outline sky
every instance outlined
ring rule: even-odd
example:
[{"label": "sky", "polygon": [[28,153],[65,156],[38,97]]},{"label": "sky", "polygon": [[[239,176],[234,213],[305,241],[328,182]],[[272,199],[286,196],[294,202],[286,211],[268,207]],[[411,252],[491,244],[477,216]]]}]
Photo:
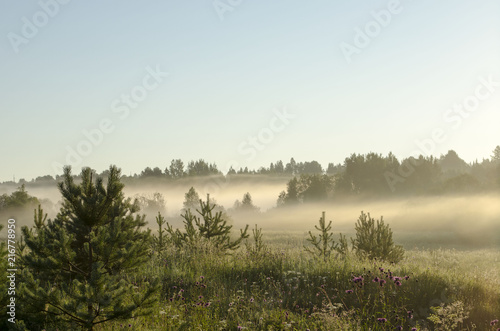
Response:
[{"label": "sky", "polygon": [[393,153],[399,158],[422,154],[438,156],[453,148],[467,162],[490,157],[500,140],[500,2],[496,0],[471,1],[465,0],[315,1],[171,0],[142,2],[125,0],[95,1],[60,0],[16,1],[0,0],[0,181],[60,174],[62,165],[71,165],[77,174],[83,165],[101,171],[116,163],[126,175],[140,172],[147,166],[165,169],[172,159],[193,160],[201,159],[216,164],[224,173],[231,166],[257,168],[278,160],[319,161],[325,168],[329,162],[340,163],[352,153]]}]

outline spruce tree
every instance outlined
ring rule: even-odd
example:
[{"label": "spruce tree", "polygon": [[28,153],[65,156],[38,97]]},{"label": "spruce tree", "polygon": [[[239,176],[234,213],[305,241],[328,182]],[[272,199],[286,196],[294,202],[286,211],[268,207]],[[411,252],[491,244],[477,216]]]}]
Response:
[{"label": "spruce tree", "polygon": [[144,290],[134,287],[128,277],[147,262],[151,236],[149,231],[141,230],[145,224],[144,216],[135,215],[139,209],[137,201],[126,200],[122,191],[124,186],[120,181],[120,170],[111,165],[106,186],[102,178],[95,178],[90,168],[82,169],[80,184],[75,184],[70,167],[64,169],[63,181],[59,183],[59,189],[63,197],[62,208],[54,220],[48,220],[46,224],[40,221],[43,211],[38,212],[35,232],[23,226],[22,230],[27,248],[21,259],[22,271],[21,292],[23,305],[22,314],[29,327],[34,329],[51,328],[56,326],[60,329],[75,329],[80,328],[91,330],[97,325],[112,320],[124,320],[140,314],[146,314],[156,299],[153,294],[158,284],[144,284]]}]

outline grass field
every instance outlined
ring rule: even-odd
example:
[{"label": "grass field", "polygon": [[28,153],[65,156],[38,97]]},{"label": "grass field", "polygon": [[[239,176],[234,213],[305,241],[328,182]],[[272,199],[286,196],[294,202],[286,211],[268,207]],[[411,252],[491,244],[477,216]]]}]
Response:
[{"label": "grass field", "polygon": [[[99,330],[241,330],[496,330],[500,325],[490,325],[494,320],[500,318],[500,252],[497,248],[460,250],[454,249],[411,249],[406,251],[404,260],[396,264],[374,261],[362,261],[352,255],[342,258],[317,259],[304,251],[303,245],[307,245],[306,234],[301,232],[264,231],[265,249],[257,253],[250,247],[243,246],[232,255],[221,255],[209,249],[187,250],[168,250],[159,255],[154,252],[147,267],[132,278],[140,290],[144,282],[156,278],[162,279],[158,304],[151,315],[100,326]],[[409,242],[419,242],[419,238],[408,237]]]}]

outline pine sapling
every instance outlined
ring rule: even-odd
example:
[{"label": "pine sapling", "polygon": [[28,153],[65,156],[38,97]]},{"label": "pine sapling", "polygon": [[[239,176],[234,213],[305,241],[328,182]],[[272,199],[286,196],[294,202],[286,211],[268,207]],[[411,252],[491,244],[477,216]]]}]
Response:
[{"label": "pine sapling", "polygon": [[266,246],[263,242],[262,239],[263,235],[262,232],[262,228],[258,228],[256,223],[254,229],[252,229],[252,236],[254,241],[254,245],[253,246],[247,242],[246,245],[247,250],[251,253],[256,254],[257,254],[264,250]]},{"label": "pine sapling", "polygon": [[327,226],[326,223],[325,212],[322,212],[322,216],[319,221],[319,228],[316,224],[315,228],[320,232],[319,237],[313,235],[311,231],[308,232],[310,237],[306,239],[313,245],[313,248],[305,246],[304,247],[306,251],[321,258],[322,257],[325,263],[333,251],[336,251],[338,254],[345,255],[347,254],[347,241],[344,236],[340,233],[340,243],[336,243],[333,239],[333,233],[330,232],[332,227],[332,222],[331,220]]}]

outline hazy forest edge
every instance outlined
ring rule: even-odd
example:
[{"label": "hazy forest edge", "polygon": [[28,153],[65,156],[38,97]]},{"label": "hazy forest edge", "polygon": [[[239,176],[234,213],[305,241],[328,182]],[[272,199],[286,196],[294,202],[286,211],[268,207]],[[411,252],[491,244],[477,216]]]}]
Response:
[{"label": "hazy forest edge", "polygon": [[[147,167],[139,174],[122,174],[121,181],[128,185],[161,181],[166,183],[174,181],[205,178],[211,177],[216,185],[249,177],[262,180],[266,178],[297,178],[301,183],[303,191],[307,191],[308,186],[314,186],[307,192],[302,192],[302,197],[298,197],[301,201],[324,199],[335,196],[352,195],[383,197],[407,194],[412,195],[458,193],[470,193],[500,190],[500,145],[492,151],[491,156],[469,163],[465,162],[455,151],[451,150],[446,154],[439,157],[429,156],[410,157],[399,160],[391,153],[386,156],[371,152],[367,154],[353,154],[345,159],[343,163],[329,163],[326,168],[316,161],[297,162],[293,157],[286,163],[280,160],[256,169],[241,168],[237,169],[230,167],[224,175],[215,163],[210,163],[202,159],[185,163],[180,159],[173,159],[170,164],[164,167]],[[30,180],[22,179],[0,183],[4,190],[10,190],[24,184],[27,188],[53,185],[61,179],[63,175],[44,175]],[[109,170],[105,170],[98,175],[106,178]],[[7,203],[4,196],[0,202],[0,207]]]}]

